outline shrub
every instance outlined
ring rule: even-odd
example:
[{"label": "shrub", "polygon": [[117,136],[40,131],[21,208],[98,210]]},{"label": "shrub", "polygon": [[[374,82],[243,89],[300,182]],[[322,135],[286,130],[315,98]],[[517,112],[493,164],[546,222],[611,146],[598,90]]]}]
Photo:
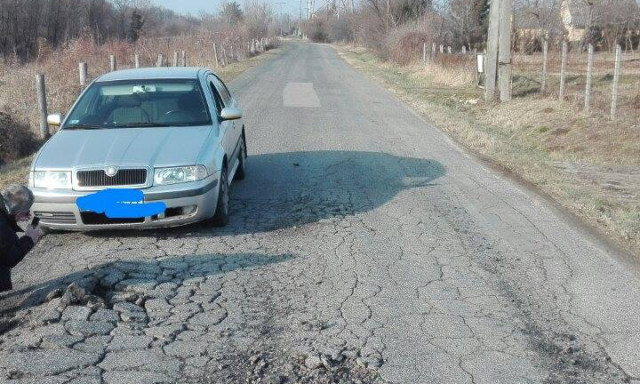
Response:
[{"label": "shrub", "polygon": [[329,39],[328,25],[326,21],[319,17],[311,19],[306,25],[306,34],[309,39],[315,42],[327,42]]},{"label": "shrub", "polygon": [[389,34],[386,40],[387,54],[388,59],[400,65],[406,65],[422,59],[423,45],[426,42],[430,51],[431,47],[432,35],[425,29],[415,26],[406,25],[392,30]]},{"label": "shrub", "polygon": [[39,143],[30,129],[28,125],[13,118],[9,113],[0,111],[0,166],[12,161],[28,155],[36,151],[39,145]]}]

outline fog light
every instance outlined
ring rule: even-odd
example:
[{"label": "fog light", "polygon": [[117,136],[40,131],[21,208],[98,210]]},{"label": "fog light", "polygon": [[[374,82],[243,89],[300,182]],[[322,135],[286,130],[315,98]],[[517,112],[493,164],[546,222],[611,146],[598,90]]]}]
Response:
[{"label": "fog light", "polygon": [[195,212],[197,207],[196,205],[193,205],[189,206],[183,207],[183,215],[189,215]]}]

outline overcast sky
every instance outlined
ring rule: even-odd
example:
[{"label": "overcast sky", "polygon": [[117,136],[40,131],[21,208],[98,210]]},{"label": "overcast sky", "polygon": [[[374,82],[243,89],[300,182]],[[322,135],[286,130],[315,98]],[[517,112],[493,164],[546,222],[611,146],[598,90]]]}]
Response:
[{"label": "overcast sky", "polygon": [[[196,17],[201,9],[209,13],[217,13],[223,0],[150,0],[158,5],[168,8],[180,13],[186,14],[190,13]],[[280,9],[279,2],[284,2],[283,9],[283,13],[289,13],[293,16],[297,16],[299,11],[299,0],[264,0],[265,2],[273,5],[275,11],[279,13]],[[303,7],[306,7],[306,0],[303,0]],[[236,0],[241,4],[243,4],[244,0]],[[316,4],[318,4],[319,0],[316,0]]]}]

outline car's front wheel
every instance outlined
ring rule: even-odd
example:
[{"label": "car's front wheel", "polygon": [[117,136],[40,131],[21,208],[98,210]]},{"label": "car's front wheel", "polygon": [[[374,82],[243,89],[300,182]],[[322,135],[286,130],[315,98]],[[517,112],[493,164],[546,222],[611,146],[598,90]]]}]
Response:
[{"label": "car's front wheel", "polygon": [[238,156],[238,167],[234,177],[235,180],[242,180],[246,177],[247,157],[246,143],[244,134],[242,134],[240,144],[240,148]]},{"label": "car's front wheel", "polygon": [[213,225],[219,227],[225,226],[229,220],[229,203],[230,199],[229,192],[229,186],[227,169],[226,164],[221,170],[219,183],[220,183],[217,202],[215,215],[213,216],[212,221]]}]

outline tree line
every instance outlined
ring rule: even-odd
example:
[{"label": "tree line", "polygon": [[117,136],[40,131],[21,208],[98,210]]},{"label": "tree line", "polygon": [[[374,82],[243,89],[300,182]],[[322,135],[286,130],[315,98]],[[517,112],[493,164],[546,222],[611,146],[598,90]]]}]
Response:
[{"label": "tree line", "polygon": [[123,39],[134,41],[143,35],[154,36],[167,36],[190,32],[199,27],[200,19],[193,17],[180,15],[168,9],[152,5],[148,0],[0,0],[0,57],[7,61],[22,63],[36,59],[42,49],[56,48],[83,35],[91,35],[97,45],[112,39]]},{"label": "tree line", "polygon": [[[488,16],[491,0],[363,0],[358,3],[335,0],[328,6],[314,13],[313,17],[303,23],[303,30],[310,39],[318,41],[352,41],[375,49],[384,56],[392,57],[407,49],[420,49],[425,41],[451,46],[458,51],[463,47],[469,49],[485,49],[488,26]],[[514,40],[532,39],[533,49],[540,48],[540,39],[547,38],[556,41],[578,37],[581,48],[591,43],[605,50],[621,43],[632,48],[638,46],[640,38],[640,8],[637,0],[514,0],[513,24]]]}]

